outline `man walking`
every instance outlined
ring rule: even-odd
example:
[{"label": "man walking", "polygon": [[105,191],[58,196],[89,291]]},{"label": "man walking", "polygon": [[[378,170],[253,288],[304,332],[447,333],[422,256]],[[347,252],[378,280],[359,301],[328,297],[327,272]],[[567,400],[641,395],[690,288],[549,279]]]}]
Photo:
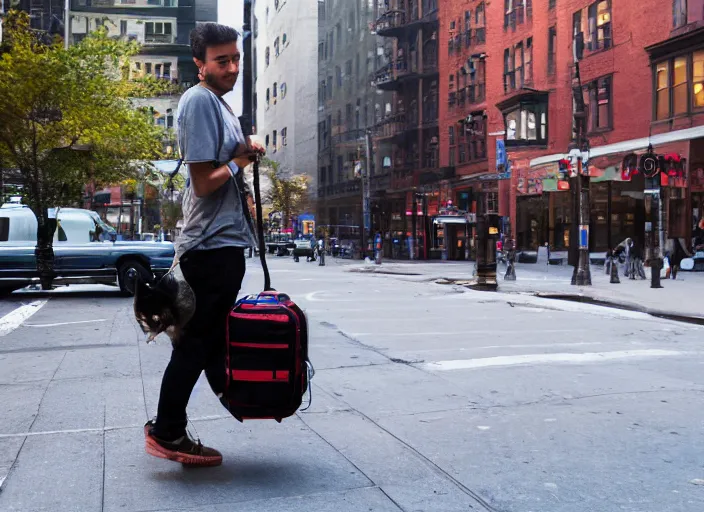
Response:
[{"label": "man walking", "polygon": [[176,245],[176,252],[185,278],[194,291],[196,298],[196,312],[185,328],[180,343],[174,348],[162,382],[156,418],[145,425],[146,450],[149,454],[189,465],[212,466],[221,464],[223,458],[219,452],[191,439],[186,430],[187,422],[186,408],[192,391],[203,370],[212,389],[220,397],[224,391],[226,382],[225,366],[226,328],[227,316],[234,304],[245,273],[244,249],[256,245],[250,218],[243,200],[244,185],[242,170],[256,153],[263,153],[263,147],[245,139],[239,122],[221,96],[233,89],[239,73],[240,53],[237,46],[238,34],[233,28],[213,23],[197,25],[190,35],[193,59],[199,70],[200,83],[187,91],[180,99],[177,120],[178,139],[181,155],[188,168],[189,178],[183,200],[184,226]]}]

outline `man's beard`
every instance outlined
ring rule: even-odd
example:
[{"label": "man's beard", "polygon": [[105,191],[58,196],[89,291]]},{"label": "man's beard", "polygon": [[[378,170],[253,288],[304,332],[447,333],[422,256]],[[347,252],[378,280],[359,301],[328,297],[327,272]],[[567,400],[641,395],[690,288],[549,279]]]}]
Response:
[{"label": "man's beard", "polygon": [[[211,74],[205,73],[204,80],[209,87],[215,90],[224,94],[229,92],[233,89],[227,85],[223,85],[216,77]],[[235,81],[236,84],[236,78]]]}]

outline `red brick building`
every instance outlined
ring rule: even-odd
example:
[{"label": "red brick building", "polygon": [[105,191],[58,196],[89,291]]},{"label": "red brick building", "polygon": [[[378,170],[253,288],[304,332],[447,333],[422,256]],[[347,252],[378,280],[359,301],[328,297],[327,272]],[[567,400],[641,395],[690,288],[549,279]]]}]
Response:
[{"label": "red brick building", "polygon": [[[572,221],[572,196],[559,173],[559,164],[573,139],[573,40],[575,31],[583,35],[585,53],[580,63],[582,88],[587,112],[587,137],[590,143],[591,207],[591,250],[600,251],[630,235],[642,244],[645,218],[642,174],[627,180],[621,171],[625,156],[643,154],[651,142],[658,154],[676,154],[686,160],[686,179],[669,178],[664,189],[668,237],[690,237],[693,222],[704,210],[704,0],[495,0],[491,2],[447,0],[439,4],[439,111],[440,167],[455,168],[454,176],[421,192],[425,200],[473,212],[478,194],[485,194],[485,204],[507,220],[504,229],[516,238],[521,249],[533,249],[548,242],[554,251],[567,248]],[[456,249],[470,244],[472,228],[440,223],[441,236],[434,236],[451,260],[462,256]]]}]

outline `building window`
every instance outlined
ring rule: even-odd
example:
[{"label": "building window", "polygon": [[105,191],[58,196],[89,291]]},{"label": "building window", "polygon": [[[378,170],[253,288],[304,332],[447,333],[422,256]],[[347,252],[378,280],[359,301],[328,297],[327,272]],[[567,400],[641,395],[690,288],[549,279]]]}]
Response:
[{"label": "building window", "polygon": [[554,10],[556,7],[556,0],[549,0],[548,6],[549,10]]},{"label": "building window", "polygon": [[687,99],[688,95],[687,74],[687,57],[680,57],[673,60],[674,62],[672,87],[673,109],[673,113],[675,116],[688,113],[688,103]]},{"label": "building window", "polygon": [[325,46],[323,42],[320,42],[318,46],[318,58],[319,62],[323,62],[325,59]]},{"label": "building window", "polygon": [[693,104],[694,108],[704,108],[704,51],[698,51],[693,54],[693,84],[692,88]]},{"label": "building window", "polygon": [[673,28],[678,28],[687,24],[687,0],[673,0]]},{"label": "building window", "polygon": [[609,129],[613,126],[611,125],[612,113],[612,81],[611,77],[603,77],[587,85],[588,101],[589,130],[593,132]]},{"label": "building window", "polygon": [[589,9],[589,20],[592,44],[592,50],[607,49],[612,46],[612,34],[611,11],[611,0],[603,0],[591,5]]},{"label": "building window", "polygon": [[287,146],[287,129],[285,126],[281,131],[281,138],[282,146]]},{"label": "building window", "polygon": [[479,59],[471,61],[473,67],[472,71],[472,87],[473,89],[472,94],[474,103],[482,103],[485,99],[485,94],[486,86],[485,82],[486,78],[486,63],[484,59]]},{"label": "building window", "polygon": [[527,39],[526,44],[524,57],[525,79],[525,83],[529,83],[529,84],[533,82],[533,73],[532,50],[532,37]]},{"label": "building window", "polygon": [[663,62],[656,65],[656,119],[660,120],[670,118],[669,92],[669,62]]},{"label": "building window", "polygon": [[509,109],[504,110],[504,115],[506,135],[506,146],[547,145],[547,124],[548,102],[547,97],[530,102],[522,102]]},{"label": "building window", "polygon": [[612,29],[611,6],[611,0],[600,0],[592,4],[585,9],[574,13],[573,18],[573,26],[575,31],[583,34],[585,47],[589,51],[595,51],[611,48],[612,44]]},{"label": "building window", "polygon": [[555,75],[556,69],[556,46],[557,42],[556,35],[556,27],[554,26],[549,28],[548,45],[548,75],[552,76]]},{"label": "building window", "polygon": [[270,102],[270,90],[268,87],[266,90],[266,105],[268,109]]},{"label": "building window", "polygon": [[280,95],[282,101],[286,96],[287,88],[285,81],[284,83],[281,83],[280,88]]},{"label": "building window", "polygon": [[270,48],[268,47],[266,47],[265,52],[265,66],[267,66],[268,68],[270,61]]},{"label": "building window", "polygon": [[450,125],[448,129],[449,133],[449,161],[448,165],[453,166],[455,165],[456,142],[455,135],[455,127]]},{"label": "building window", "polygon": [[481,160],[486,158],[486,120],[483,114],[471,115],[469,122],[463,125],[465,135],[467,143],[467,154],[469,161]]},{"label": "building window", "polygon": [[654,119],[659,120],[668,119],[675,116],[686,115],[690,114],[694,111],[704,109],[704,49],[695,52],[658,63],[653,68],[654,75],[653,79],[655,92],[654,101]]},{"label": "building window", "polygon": [[512,48],[504,50],[504,72],[503,76],[504,84],[504,92],[507,93],[515,89],[516,82],[515,77],[515,73],[513,68],[514,64],[514,60],[513,49]]},{"label": "building window", "polygon": [[280,54],[280,50],[279,37],[277,37],[274,42],[274,53],[277,58]]},{"label": "building window", "polygon": [[275,130],[273,130],[272,139],[273,151],[276,152],[277,148],[277,131]]},{"label": "building window", "polygon": [[172,43],[172,30],[173,28],[171,23],[155,22],[147,22],[145,25],[145,43]]},{"label": "building window", "polygon": [[515,79],[515,85],[514,87],[519,89],[523,88],[524,82],[523,51],[523,44],[519,42],[514,49],[514,67],[513,67]]},{"label": "building window", "polygon": [[514,9],[514,0],[504,0],[504,30],[507,30],[510,26],[514,31],[516,27],[516,12]]},{"label": "building window", "polygon": [[480,44],[484,43],[486,39],[485,18],[484,14],[485,12],[485,8],[484,3],[480,3],[477,7],[475,13],[475,36],[476,44]]},{"label": "building window", "polygon": [[465,47],[468,48],[471,46],[471,11],[465,11],[464,16],[464,37]]}]

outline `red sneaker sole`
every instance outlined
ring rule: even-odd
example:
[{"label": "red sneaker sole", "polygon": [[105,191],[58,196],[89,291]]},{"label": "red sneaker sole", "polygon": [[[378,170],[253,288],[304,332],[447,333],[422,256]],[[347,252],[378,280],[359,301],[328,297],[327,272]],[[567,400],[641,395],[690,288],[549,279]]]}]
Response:
[{"label": "red sneaker sole", "polygon": [[165,449],[153,440],[150,436],[146,436],[145,447],[147,453],[153,456],[174,461],[186,465],[192,466],[209,467],[218,466],[222,464],[222,456],[212,457],[200,456],[185,454]]}]

